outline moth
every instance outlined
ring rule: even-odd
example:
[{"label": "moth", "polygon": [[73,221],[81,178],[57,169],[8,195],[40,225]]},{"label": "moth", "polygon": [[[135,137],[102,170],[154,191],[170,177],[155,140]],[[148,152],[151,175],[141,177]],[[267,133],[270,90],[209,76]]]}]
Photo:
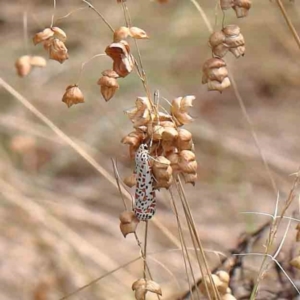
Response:
[{"label": "moth", "polygon": [[153,182],[154,180],[151,168],[148,147],[146,144],[141,144],[138,149],[135,155],[135,160],[136,170],[135,168],[136,176],[136,180],[135,201],[134,212],[136,216],[139,220],[144,221],[151,219],[155,213],[156,209],[156,205],[155,192],[153,186]]}]

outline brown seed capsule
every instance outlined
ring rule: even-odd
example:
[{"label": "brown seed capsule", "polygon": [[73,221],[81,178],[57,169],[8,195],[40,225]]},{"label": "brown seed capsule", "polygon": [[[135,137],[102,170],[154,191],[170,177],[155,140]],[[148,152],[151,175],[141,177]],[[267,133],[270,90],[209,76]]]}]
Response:
[{"label": "brown seed capsule", "polygon": [[153,174],[155,178],[154,188],[161,188],[163,187],[168,189],[171,186],[172,182],[172,169],[170,165],[170,161],[166,158],[163,156],[159,156],[154,160],[153,165]]},{"label": "brown seed capsule", "polygon": [[189,183],[192,184],[194,187],[197,180],[197,173],[195,174],[189,174],[183,173],[184,180],[187,185]]},{"label": "brown seed capsule", "polygon": [[161,145],[164,152],[165,156],[170,155],[172,153],[176,151],[176,143],[172,140],[162,140]]},{"label": "brown seed capsule", "polygon": [[132,173],[132,174],[125,177],[123,181],[125,185],[131,188],[136,185],[136,174]]},{"label": "brown seed capsule", "polygon": [[151,120],[151,112],[150,114],[151,109],[151,105],[149,99],[146,97],[138,97],[135,103],[136,107],[133,108],[125,111],[130,119],[134,125],[135,128],[147,125]]},{"label": "brown seed capsule", "polygon": [[20,56],[22,57],[18,58],[15,64],[16,69],[19,76],[22,77],[27,76],[29,73],[31,69],[31,62],[30,64],[31,57],[27,55],[23,56]]},{"label": "brown seed capsule", "polygon": [[191,150],[193,145],[192,136],[191,132],[188,131],[188,130],[180,128],[178,130],[177,147],[179,151],[186,150]]},{"label": "brown seed capsule", "polygon": [[84,103],[84,99],[83,95],[81,91],[77,85],[69,85],[66,89],[66,91],[64,95],[63,94],[62,102],[65,102],[69,108],[70,107],[74,104],[83,103]]},{"label": "brown seed capsule", "polygon": [[[213,285],[208,275],[206,275],[203,279],[199,287],[201,292],[206,296],[214,294]],[[217,275],[213,274],[211,274],[211,278],[215,286],[220,294],[222,295],[226,294],[227,286],[227,285],[222,282]],[[206,287],[207,285],[208,290],[207,292]],[[206,286],[205,284],[206,281]]]},{"label": "brown seed capsule", "polygon": [[178,135],[178,131],[173,127],[165,127],[162,133],[162,140],[167,141],[174,141],[174,145],[175,145],[175,141],[173,140],[177,139]]},{"label": "brown seed capsule", "polygon": [[225,34],[221,31],[216,31],[211,35],[209,39],[209,43],[212,49],[213,54],[217,57],[221,58],[221,57],[225,56],[228,51],[228,48],[226,44],[224,44],[226,38]]},{"label": "brown seed capsule", "polygon": [[233,8],[235,11],[238,18],[246,17],[248,14],[249,9],[250,11],[251,5],[251,0],[234,0],[234,4]]},{"label": "brown seed capsule", "polygon": [[233,53],[235,56],[237,58],[244,55],[245,51],[245,43],[243,35],[240,32],[240,28],[236,25],[228,25],[222,29],[226,37],[225,40],[224,44],[228,47],[229,51]]},{"label": "brown seed capsule", "polygon": [[129,28],[123,26],[119,28],[114,31],[113,41],[116,43],[122,41],[120,40],[125,40],[130,34]]},{"label": "brown seed capsule", "polygon": [[68,59],[68,51],[63,42],[56,38],[52,39],[51,39],[49,44],[47,43],[44,44],[44,47],[46,44],[49,50],[49,58],[57,61],[61,63]]},{"label": "brown seed capsule", "polygon": [[136,148],[138,148],[141,143],[143,139],[143,135],[142,133],[137,131],[134,131],[130,133],[121,140],[121,143],[131,145],[135,147]]},{"label": "brown seed capsule", "polygon": [[52,27],[51,29],[54,33],[54,37],[57,38],[63,42],[65,42],[67,38],[67,36],[66,34],[61,28],[57,27]]},{"label": "brown seed capsule", "polygon": [[34,35],[33,40],[34,45],[35,45],[48,39],[52,37],[53,37],[54,33],[54,31],[49,28],[45,28],[43,31],[39,32]]},{"label": "brown seed capsule", "polygon": [[124,237],[125,237],[130,233],[134,233],[136,230],[139,221],[136,217],[133,211],[125,211],[121,213],[119,217],[120,221],[120,229]]},{"label": "brown seed capsule", "polygon": [[113,43],[108,46],[105,51],[107,55],[111,57],[113,60],[113,69],[120,77],[124,77],[128,75],[133,69],[134,63],[134,59],[132,55],[130,53],[130,49],[129,44],[125,41],[123,40],[117,43]]},{"label": "brown seed capsule", "polygon": [[203,68],[203,72],[202,83],[207,83],[208,85],[208,90],[216,90],[220,92],[221,92],[225,89],[230,86],[230,81],[229,79],[225,61],[219,58],[211,58],[204,63]]},{"label": "brown seed capsule", "polygon": [[162,139],[162,133],[164,132],[164,128],[160,125],[156,125],[152,126],[154,125],[150,123],[148,123],[148,134],[153,140],[154,141],[158,141]]},{"label": "brown seed capsule", "polygon": [[143,30],[137,27],[132,27],[129,29],[129,33],[132,38],[139,39],[149,39],[149,38],[146,32]]},{"label": "brown seed capsule", "polygon": [[226,271],[220,270],[221,271],[217,271],[216,274],[223,283],[227,285],[227,289],[229,284],[230,278],[230,277],[228,273]]},{"label": "brown seed capsule", "polygon": [[197,162],[195,156],[195,155],[192,151],[188,150],[184,150],[179,153],[179,162],[178,164],[180,168],[183,173],[192,174],[196,174],[197,172]]},{"label": "brown seed capsule", "polygon": [[146,296],[146,294],[148,291],[159,295],[162,295],[162,292],[160,286],[155,282],[151,280],[146,280],[143,278],[140,279],[133,283],[132,288],[133,291],[135,291],[135,299],[138,300],[145,300]]},{"label": "brown seed capsule", "polygon": [[166,156],[166,158],[170,161],[170,165],[172,168],[173,172],[181,170],[180,169],[178,164],[179,162],[179,154],[177,153],[172,153]]},{"label": "brown seed capsule", "polygon": [[109,101],[114,95],[119,88],[119,85],[116,79],[115,78],[111,78],[107,76],[103,76],[98,80],[97,84],[101,86],[101,93],[105,101]]},{"label": "brown seed capsule", "polygon": [[172,103],[171,110],[171,114],[175,120],[177,126],[181,126],[188,123],[192,121],[193,119],[188,113],[188,111],[187,111],[189,107],[192,107],[192,103],[194,99],[195,101],[195,96],[186,96],[184,97],[179,97],[173,100]]}]

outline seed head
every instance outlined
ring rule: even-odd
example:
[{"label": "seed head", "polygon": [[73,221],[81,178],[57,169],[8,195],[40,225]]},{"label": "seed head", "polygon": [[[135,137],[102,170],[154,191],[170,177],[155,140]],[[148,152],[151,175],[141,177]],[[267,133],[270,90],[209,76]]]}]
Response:
[{"label": "seed head", "polygon": [[225,39],[224,45],[229,49],[229,51],[233,53],[236,58],[238,58],[242,55],[243,56],[245,52],[245,43],[243,35],[240,32],[240,28],[236,25],[228,25],[222,29],[223,32],[226,38]]},{"label": "seed head", "polygon": [[137,39],[149,39],[148,35],[147,34],[145,31],[137,27],[132,27],[129,29],[129,33],[132,38]]},{"label": "seed head", "polygon": [[234,0],[234,4],[233,8],[235,11],[238,18],[246,17],[248,14],[249,9],[250,11],[251,5],[251,0]]},{"label": "seed head", "polygon": [[63,95],[62,102],[65,102],[69,108],[70,107],[74,104],[83,103],[84,103],[84,99],[83,95],[81,91],[77,85],[71,85],[67,87],[66,90],[65,94]]},{"label": "seed head", "polygon": [[171,166],[169,165],[171,164],[169,160],[163,156],[158,156],[155,160],[153,164],[153,172],[155,179],[155,188],[167,188],[167,189],[171,186],[172,182],[173,179],[172,174],[173,171]]},{"label": "seed head", "polygon": [[130,34],[129,28],[123,26],[119,28],[114,31],[113,39],[114,43],[120,42],[121,40],[125,40]]},{"label": "seed head", "polygon": [[[109,101],[114,95],[119,88],[119,85],[115,77],[103,76],[98,80],[97,84],[101,86],[101,93],[105,101]],[[117,75],[114,71],[113,72]]]},{"label": "seed head", "polygon": [[160,288],[159,284],[151,280],[146,280],[143,278],[141,278],[133,283],[132,288],[133,291],[135,291],[135,299],[138,300],[145,300],[147,291],[148,292],[151,292],[161,296],[162,294],[161,288]]},{"label": "seed head", "polygon": [[50,28],[45,28],[43,31],[39,32],[34,35],[33,40],[34,45],[35,45],[44,41],[54,36],[54,31]]},{"label": "seed head", "polygon": [[178,129],[177,147],[179,151],[186,150],[191,150],[193,146],[192,135],[188,130],[181,128]]},{"label": "seed head", "polygon": [[27,55],[23,56],[20,56],[22,57],[18,58],[15,64],[15,66],[17,70],[18,75],[21,77],[27,76],[29,73],[31,69],[31,65],[30,63],[31,57]]}]

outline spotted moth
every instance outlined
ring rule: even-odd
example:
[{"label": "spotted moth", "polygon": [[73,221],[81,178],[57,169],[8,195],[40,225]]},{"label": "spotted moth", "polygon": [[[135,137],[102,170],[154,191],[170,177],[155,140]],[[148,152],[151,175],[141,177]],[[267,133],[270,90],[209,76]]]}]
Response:
[{"label": "spotted moth", "polygon": [[156,209],[156,205],[155,192],[153,188],[153,176],[150,164],[149,157],[148,146],[145,144],[141,144],[135,155],[136,173],[136,180],[135,203],[134,212],[136,216],[139,220],[145,221],[151,219],[155,213]]}]

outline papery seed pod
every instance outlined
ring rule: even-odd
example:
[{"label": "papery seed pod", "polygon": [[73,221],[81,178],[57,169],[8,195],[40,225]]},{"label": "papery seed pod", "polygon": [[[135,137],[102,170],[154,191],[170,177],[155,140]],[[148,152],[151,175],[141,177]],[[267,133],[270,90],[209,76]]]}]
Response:
[{"label": "papery seed pod", "polygon": [[209,43],[212,49],[212,51],[215,56],[220,58],[225,56],[228,51],[228,46],[225,44],[224,44],[226,37],[223,31],[216,31],[211,35],[209,39]]},{"label": "papery seed pod", "polygon": [[112,78],[116,78],[115,79],[119,78],[119,75],[114,71],[109,69],[104,71],[103,70],[102,75],[105,76]]},{"label": "papery seed pod", "polygon": [[176,125],[173,120],[169,121],[164,121],[160,122],[160,125],[164,128],[173,128],[171,127],[175,128],[176,126]]},{"label": "papery seed pod", "polygon": [[166,156],[169,155],[177,150],[176,147],[176,142],[172,140],[162,140],[161,145],[164,152]]},{"label": "papery seed pod", "polygon": [[35,45],[48,39],[52,37],[53,37],[54,33],[50,28],[45,28],[43,31],[39,32],[34,35],[33,40],[34,45]]},{"label": "papery seed pod", "polygon": [[194,187],[197,180],[197,173],[193,174],[189,174],[183,173],[183,177],[186,184],[190,183],[190,185],[191,183]]},{"label": "papery seed pod", "polygon": [[123,26],[119,28],[114,31],[113,40],[116,44],[116,42],[120,42],[121,40],[125,40],[130,34],[129,28],[124,26]]},{"label": "papery seed pod", "polygon": [[47,63],[45,59],[43,57],[39,56],[34,56],[30,57],[30,62],[31,66],[41,67],[45,67]]},{"label": "papery seed pod", "polygon": [[15,63],[15,65],[17,72],[20,77],[24,77],[28,75],[31,69],[31,65],[30,63],[31,57],[27,55],[19,57]]},{"label": "papery seed pod", "polygon": [[187,96],[183,97],[179,97],[173,100],[172,103],[171,109],[171,113],[178,127],[188,123],[192,121],[193,119],[188,113],[188,111],[187,111],[189,107],[192,107],[192,103],[194,99],[195,101],[195,96]]},{"label": "papery seed pod", "polygon": [[192,151],[188,150],[184,150],[179,153],[179,162],[178,164],[180,168],[183,173],[192,174],[196,174],[197,172],[197,163],[195,155]]},{"label": "papery seed pod", "polygon": [[135,292],[135,299],[138,300],[144,300],[145,298],[145,296],[148,291],[159,295],[162,295],[162,292],[160,286],[155,282],[151,280],[146,280],[142,278],[133,283],[132,288]]},{"label": "papery seed pod", "polygon": [[121,143],[131,145],[137,148],[138,148],[141,143],[143,139],[143,135],[142,133],[137,131],[134,131],[130,133],[121,140]]},{"label": "papery seed pod", "polygon": [[136,174],[133,173],[127,176],[123,179],[124,184],[130,188],[131,188],[136,185]]},{"label": "papery seed pod", "polygon": [[219,58],[211,58],[204,63],[203,68],[203,72],[202,83],[207,83],[208,85],[208,90],[216,90],[220,92],[221,92],[225,89],[231,85],[229,79],[225,61]]},{"label": "papery seed pod", "polygon": [[243,35],[240,32],[240,28],[236,25],[228,25],[222,29],[226,37],[225,40],[224,44],[228,47],[230,52],[232,52],[235,56],[237,58],[244,55],[245,51],[245,43]]},{"label": "papery seed pod", "polygon": [[125,111],[130,119],[134,125],[135,128],[146,125],[151,121],[151,112],[150,114],[151,109],[151,105],[149,99],[146,97],[138,97],[135,102],[136,106],[136,107]]},{"label": "papery seed pod", "polygon": [[238,18],[246,17],[248,14],[249,9],[250,11],[251,5],[251,0],[234,0],[234,4],[233,8],[235,11]]},{"label": "papery seed pod", "polygon": [[126,237],[127,234],[135,232],[139,221],[136,217],[133,211],[125,211],[121,213],[119,217],[120,221],[120,229],[124,237]]},{"label": "papery seed pod", "polygon": [[[221,271],[217,271],[216,274],[223,283],[227,285],[227,289],[229,284],[230,278],[230,277],[228,273],[226,271],[220,270]],[[228,292],[227,290],[226,292]]]},{"label": "papery seed pod", "polygon": [[107,55],[111,57],[113,60],[113,69],[120,77],[124,77],[128,75],[133,69],[134,63],[134,59],[132,55],[130,53],[130,49],[129,44],[125,41],[123,40],[117,43],[113,43],[108,46],[105,51]]},{"label": "papery seed pod", "polygon": [[154,185],[155,188],[167,188],[167,189],[171,186],[173,178],[172,177],[172,169],[170,165],[170,161],[166,158],[163,156],[159,156],[154,160],[153,167],[153,174],[155,178]]},{"label": "papery seed pod", "polygon": [[221,9],[224,10],[232,8],[234,4],[234,0],[220,0]]},{"label": "papery seed pod", "polygon": [[154,141],[158,141],[162,139],[162,133],[164,132],[164,128],[160,125],[156,125],[152,126],[154,125],[150,123],[148,123],[148,134],[151,138]]},{"label": "papery seed pod", "polygon": [[52,27],[51,29],[54,33],[54,37],[57,38],[63,42],[65,42],[67,38],[67,36],[66,34],[61,28],[57,27]]},{"label": "papery seed pod", "polygon": [[300,256],[298,256],[294,258],[289,262],[291,266],[292,266],[300,270]]},{"label": "papery seed pod", "polygon": [[98,80],[97,84],[101,86],[101,93],[105,101],[109,101],[114,95],[119,88],[119,85],[116,79],[107,76],[103,76]]},{"label": "papery seed pod", "polygon": [[177,147],[179,151],[186,150],[191,150],[192,148],[193,143],[192,138],[192,134],[188,130],[180,128],[178,130]]},{"label": "papery seed pod", "polygon": [[298,223],[296,227],[297,232],[296,237],[296,242],[300,242],[300,223]]},{"label": "papery seed pod", "polygon": [[[173,141],[178,138],[178,132],[175,128],[171,127],[165,127],[162,133],[162,140],[167,141]],[[175,142],[174,141],[174,146],[175,146]]]},{"label": "papery seed pod", "polygon": [[63,94],[62,102],[65,102],[69,108],[70,107],[74,104],[83,103],[84,103],[84,99],[83,95],[81,91],[77,85],[69,85],[66,89],[66,91],[64,95]]},{"label": "papery seed pod", "polygon": [[155,142],[155,140],[152,144],[151,149],[150,147],[149,154],[152,156],[156,156],[154,157],[160,156],[162,155],[164,151],[161,144],[161,141]]},{"label": "papery seed pod", "polygon": [[159,121],[160,122],[171,121],[172,123],[172,116],[169,114],[162,112],[158,112],[158,121],[157,118],[157,114],[155,114],[154,119],[155,122]]},{"label": "papery seed pod", "polygon": [[180,170],[178,163],[179,163],[179,154],[177,153],[172,153],[166,156],[166,158],[170,161],[170,165],[172,168],[173,172],[175,172]]},{"label": "papery seed pod", "polygon": [[57,61],[61,63],[68,59],[68,51],[64,43],[58,39],[56,38],[52,39],[51,40],[51,41],[49,49],[49,58]]},{"label": "papery seed pod", "polygon": [[137,27],[132,27],[129,29],[129,33],[132,38],[139,39],[149,39],[149,38],[146,32],[143,30]]}]

